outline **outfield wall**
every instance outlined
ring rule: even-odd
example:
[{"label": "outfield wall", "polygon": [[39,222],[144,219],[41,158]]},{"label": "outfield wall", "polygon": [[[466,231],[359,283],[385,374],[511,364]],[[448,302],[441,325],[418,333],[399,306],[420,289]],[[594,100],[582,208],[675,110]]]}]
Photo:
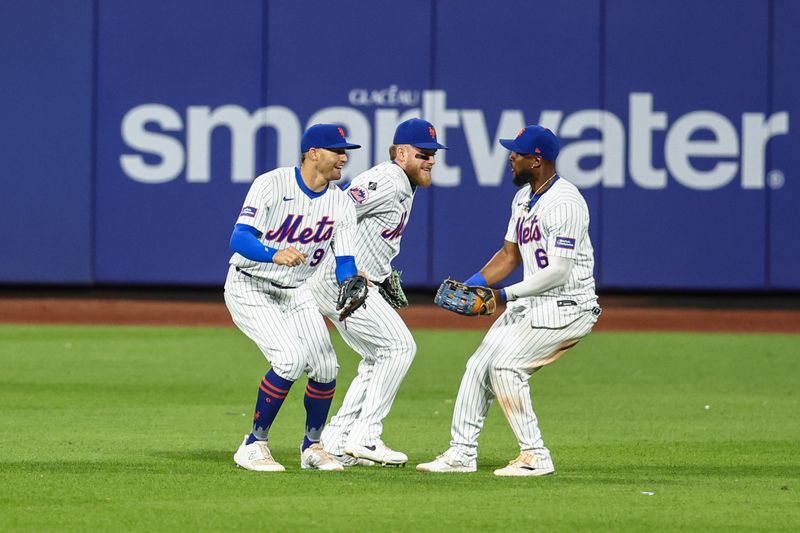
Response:
[{"label": "outfield wall", "polygon": [[227,241],[250,181],[256,174],[298,161],[300,132],[312,122],[341,122],[363,150],[352,152],[345,179],[384,159],[396,122],[419,114],[432,121],[450,150],[437,157],[433,188],[418,193],[397,263],[410,286],[433,287],[445,276],[465,277],[475,271],[501,245],[513,195],[505,153],[495,139],[512,136],[525,124],[541,123],[557,131],[564,145],[558,161],[560,173],[580,186],[590,206],[599,285],[606,289],[800,290],[800,239],[795,235],[800,194],[800,94],[795,90],[800,52],[800,3],[792,0],[673,0],[665,3],[624,0],[574,0],[570,2],[447,0],[304,2],[184,0],[110,0],[75,2],[4,0],[0,4],[0,199],[0,283],[133,284],[215,285],[223,282],[228,255]]}]

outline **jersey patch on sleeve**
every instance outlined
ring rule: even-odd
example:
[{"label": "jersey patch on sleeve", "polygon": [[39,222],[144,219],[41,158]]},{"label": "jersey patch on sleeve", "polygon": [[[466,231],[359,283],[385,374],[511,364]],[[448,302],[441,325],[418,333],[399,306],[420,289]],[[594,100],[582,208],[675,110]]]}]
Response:
[{"label": "jersey patch on sleeve", "polygon": [[244,206],[239,216],[255,217],[256,214],[258,210],[257,208],[249,206]]},{"label": "jersey patch on sleeve", "polygon": [[368,198],[368,194],[366,190],[359,186],[355,186],[357,187],[352,187],[347,191],[352,200],[357,204],[362,204],[366,202]]},{"label": "jersey patch on sleeve", "polygon": [[368,185],[368,189],[372,191],[375,191],[377,188],[377,183],[375,182],[369,182]]},{"label": "jersey patch on sleeve", "polygon": [[575,249],[575,239],[561,236],[557,236],[555,240],[555,247],[567,249]]}]

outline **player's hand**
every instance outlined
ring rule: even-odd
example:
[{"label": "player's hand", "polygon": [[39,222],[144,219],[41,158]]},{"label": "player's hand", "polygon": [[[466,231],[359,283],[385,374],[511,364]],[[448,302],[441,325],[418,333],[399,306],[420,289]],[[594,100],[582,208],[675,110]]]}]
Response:
[{"label": "player's hand", "polygon": [[300,252],[294,247],[290,247],[288,248],[277,251],[273,256],[273,263],[290,267],[295,267],[305,263],[308,259],[308,255]]},{"label": "player's hand", "polygon": [[358,275],[363,277],[367,282],[367,286],[371,287],[375,285],[374,284],[368,277],[364,272],[359,270],[358,273]]}]

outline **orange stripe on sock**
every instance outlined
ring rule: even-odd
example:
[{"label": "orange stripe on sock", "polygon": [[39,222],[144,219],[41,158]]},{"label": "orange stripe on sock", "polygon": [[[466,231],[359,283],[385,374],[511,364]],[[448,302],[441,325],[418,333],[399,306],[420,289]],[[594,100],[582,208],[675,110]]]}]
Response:
[{"label": "orange stripe on sock", "polygon": [[333,391],[336,389],[330,389],[324,390],[313,387],[311,384],[307,384],[307,385],[306,389],[318,394],[325,394],[331,391]]},{"label": "orange stripe on sock", "polygon": [[263,384],[262,383],[259,387],[261,391],[268,395],[269,395],[277,399],[284,399],[286,396],[286,394],[281,395],[274,392],[265,388]]},{"label": "orange stripe on sock", "polygon": [[329,400],[334,397],[332,393],[330,396],[320,396],[316,394],[313,394],[309,392],[306,392],[306,396],[310,397],[308,398],[313,398],[317,400]]},{"label": "orange stripe on sock", "polygon": [[272,394],[285,396],[288,394],[288,390],[284,390],[279,388],[275,386],[271,383],[265,380],[262,380],[262,385],[274,393]]},{"label": "orange stripe on sock", "polygon": [[336,391],[331,391],[330,393],[324,394],[316,394],[307,389],[306,388],[305,394],[310,397],[312,398],[319,399],[330,399],[334,397],[334,392]]},{"label": "orange stripe on sock", "polygon": [[276,392],[284,394],[288,394],[289,390],[290,389],[282,389],[278,387],[271,383],[265,377],[263,378],[262,379],[262,383],[265,384],[276,391]]}]

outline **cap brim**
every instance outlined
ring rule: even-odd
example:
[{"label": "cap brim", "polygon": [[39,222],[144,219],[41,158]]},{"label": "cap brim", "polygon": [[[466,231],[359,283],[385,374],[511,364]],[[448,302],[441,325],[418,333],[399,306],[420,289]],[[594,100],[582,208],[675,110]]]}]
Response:
[{"label": "cap brim", "polygon": [[516,139],[499,139],[499,143],[504,147],[509,150],[513,152],[522,153],[528,153],[520,150],[522,150],[518,145],[517,147]]},{"label": "cap brim", "polygon": [[446,150],[450,148],[437,142],[425,142],[423,143],[418,143],[412,144],[413,147],[424,149],[444,149]]},{"label": "cap brim", "polygon": [[353,149],[357,149],[361,148],[361,145],[354,144],[344,142],[346,143],[340,143],[329,145],[323,148],[336,148]]}]

